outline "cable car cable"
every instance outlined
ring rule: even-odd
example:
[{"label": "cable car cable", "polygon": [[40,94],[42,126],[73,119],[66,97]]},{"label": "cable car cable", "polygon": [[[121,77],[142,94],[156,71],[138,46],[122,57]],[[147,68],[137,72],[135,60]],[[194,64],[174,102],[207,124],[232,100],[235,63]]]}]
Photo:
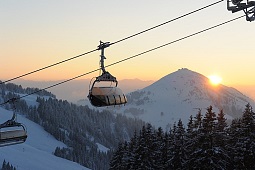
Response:
[{"label": "cable car cable", "polygon": [[[113,63],[106,66],[104,67],[110,67],[112,66],[120,63],[131,59],[139,56],[161,48],[175,43],[183,40],[194,36],[202,33],[213,29],[218,27],[229,23],[239,19],[246,16],[247,15],[243,15],[241,16],[240,16],[230,20],[224,22],[208,28],[202,30],[184,37],[181,38],[170,42],[165,44],[151,49],[138,54],[132,56],[118,61]],[[18,98],[16,98],[16,100],[24,98],[31,95],[42,91],[48,89],[65,83],[73,80],[84,76],[100,70],[100,68],[94,70],[83,74],[72,78],[58,83],[47,87],[31,93],[25,95]],[[7,100],[7,101],[0,104],[0,106],[5,104],[11,101],[9,100]]]},{"label": "cable car cable", "polygon": [[[154,29],[159,27],[177,20],[185,17],[192,14],[207,8],[217,4],[225,0],[220,0],[216,2],[203,7],[193,11],[180,16],[165,22],[155,26],[147,29],[138,33],[134,34],[119,40],[109,44],[110,45],[116,44],[118,43],[126,40],[136,36]],[[26,76],[43,70],[49,68],[63,63],[80,57],[94,52],[98,50],[98,48],[93,50],[92,50],[88,52],[75,56],[61,61],[44,67],[27,73],[13,78],[9,79],[5,81],[0,82],[0,84],[2,84],[18,79]]]},{"label": "cable car cable", "polygon": [[19,76],[13,78],[2,82],[0,82],[0,84],[2,84],[18,79],[31,74],[38,72],[51,67],[58,65],[63,63],[77,58],[91,53],[96,51],[99,49],[96,49],[92,50],[88,52],[75,56],[71,58],[69,58],[65,60],[63,60],[59,62],[52,64],[36,70],[30,72]]},{"label": "cable car cable", "polygon": [[208,28],[197,32],[181,38],[170,42],[165,44],[151,49],[135,55],[113,63],[106,66],[104,67],[109,67],[117,64],[131,59],[139,56],[161,48],[180,41],[194,36],[210,30],[218,27],[229,23],[239,19],[246,16],[247,15],[243,15],[241,16],[240,16],[230,20],[224,22]]},{"label": "cable car cable", "polygon": [[[76,79],[92,73],[100,70],[99,68],[94,70],[83,74],[72,78],[58,83],[52,85],[47,87],[33,92],[22,96],[16,98],[16,100],[18,100],[24,98],[33,94],[36,94],[37,93],[53,87],[63,84]],[[7,100],[7,101],[0,104],[0,106],[6,104],[10,102],[10,100]]]},{"label": "cable car cable", "polygon": [[224,1],[225,0],[221,0],[219,1],[218,1],[214,3],[208,5],[193,11],[185,14],[178,17],[165,22],[155,26],[147,29],[138,33],[132,35],[122,39],[115,42],[109,44],[112,45],[128,39],[136,36],[149,31],[156,28],[164,25],[177,20],[185,17],[192,14],[207,8],[217,4]]}]

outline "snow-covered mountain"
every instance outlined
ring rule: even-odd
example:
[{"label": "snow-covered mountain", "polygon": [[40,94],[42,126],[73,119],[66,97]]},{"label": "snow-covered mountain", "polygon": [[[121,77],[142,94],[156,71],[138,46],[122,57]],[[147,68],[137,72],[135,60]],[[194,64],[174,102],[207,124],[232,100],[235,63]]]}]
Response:
[{"label": "snow-covered mountain", "polygon": [[[40,126],[21,115],[18,115],[18,121],[26,125],[28,136],[26,142],[21,144],[2,147],[0,148],[1,152],[0,157],[0,161],[1,165],[4,160],[12,165],[18,170],[54,170],[58,169],[67,170],[86,170],[88,169],[74,162],[58,157],[54,156],[53,153],[56,147],[67,147],[64,143],[56,140],[53,136],[48,133]],[[12,111],[8,111],[0,107],[0,117],[1,123],[8,120],[12,117]],[[27,99],[31,102],[33,100],[30,98]]]},{"label": "snow-covered mountain", "polygon": [[255,106],[254,101],[233,88],[222,85],[214,86],[212,85],[207,77],[193,71],[186,69],[179,69],[179,70],[164,77],[146,88],[132,92],[127,95],[128,99],[128,104],[124,107],[118,108],[118,111],[126,115],[139,118],[156,126],[166,127],[167,125],[171,125],[181,119],[186,124],[190,115],[196,116],[198,109],[202,109],[202,113],[205,114],[206,108],[212,105],[216,114],[222,109],[226,115],[226,118],[231,119],[241,116],[242,113],[246,104],[249,103],[253,106]]}]

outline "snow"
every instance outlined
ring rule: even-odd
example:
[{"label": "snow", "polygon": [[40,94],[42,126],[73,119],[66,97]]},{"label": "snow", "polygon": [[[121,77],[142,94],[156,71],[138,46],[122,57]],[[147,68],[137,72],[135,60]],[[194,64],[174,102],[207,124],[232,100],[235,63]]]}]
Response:
[{"label": "snow", "polygon": [[150,123],[156,127],[161,127],[165,130],[169,130],[170,127],[181,119],[184,125],[186,125],[191,115],[195,116],[201,108],[203,116],[206,112],[206,110],[209,106],[213,106],[213,110],[217,115],[222,109],[228,122],[241,116],[244,110],[246,104],[250,103],[253,108],[255,107],[255,102],[234,88],[225,86],[221,84],[217,86],[211,85],[209,79],[203,75],[185,68],[184,69],[180,69],[164,77],[147,87],[143,89],[132,92],[126,95],[136,94],[132,97],[132,101],[128,100],[128,103],[124,106],[116,106],[96,108],[91,105],[87,99],[82,101],[81,105],[87,105],[89,108],[101,111],[106,109],[116,113],[122,114],[129,117],[141,119],[146,122]]},{"label": "snow", "polygon": [[[63,142],[58,141],[51,135],[45,131],[42,127],[20,115],[18,115],[18,122],[22,123],[26,126],[28,135],[26,142],[21,144],[2,147],[0,148],[1,152],[0,157],[0,164],[5,160],[10,163],[19,170],[32,170],[36,169],[37,170],[54,170],[58,169],[65,170],[86,170],[88,169],[74,162],[54,156],[53,153],[56,147],[67,147]],[[0,107],[0,120],[2,124],[4,122],[12,117],[12,112],[4,109]],[[32,102],[30,100],[31,104],[36,104]]]},{"label": "snow", "polygon": [[97,146],[99,151],[106,153],[110,150],[110,149],[102,145],[103,144],[96,143]]},{"label": "snow", "polygon": [[49,96],[40,96],[35,94],[27,96],[27,95],[28,94],[16,94],[19,95],[21,97],[26,96],[26,97],[23,98],[26,102],[28,106],[33,106],[31,107],[36,106],[38,106],[38,103],[36,101],[37,97],[44,98],[46,100],[50,98]]},{"label": "snow", "polygon": [[132,97],[132,101],[128,101],[127,106],[110,108],[109,106],[107,109],[116,111],[127,116],[139,118],[157,127],[161,127],[166,129],[181,118],[185,126],[186,125],[191,114],[194,116],[198,113],[198,109],[202,109],[202,114],[205,114],[206,110],[210,105],[213,106],[213,110],[217,115],[222,108],[226,116],[226,118],[231,120],[234,118],[240,117],[247,103],[249,103],[253,106],[255,106],[255,102],[235,89],[223,85],[213,86],[209,83],[209,79],[201,74],[195,72],[187,69],[179,69],[179,70],[166,76],[149,86],[140,90],[134,92],[137,94]]},{"label": "snow", "polygon": [[[27,97],[24,97],[24,99],[26,102],[28,106],[30,106],[35,107],[33,106],[38,106],[38,104],[39,103],[35,102],[38,96],[39,95],[31,95]],[[23,94],[17,94],[21,97],[25,95]],[[43,97],[46,98],[50,98],[48,97]]]}]

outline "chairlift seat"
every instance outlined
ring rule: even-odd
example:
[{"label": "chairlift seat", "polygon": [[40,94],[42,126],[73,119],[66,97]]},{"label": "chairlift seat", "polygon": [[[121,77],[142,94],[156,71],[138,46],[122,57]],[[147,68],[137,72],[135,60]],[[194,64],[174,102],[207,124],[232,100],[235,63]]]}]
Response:
[{"label": "chairlift seat", "polygon": [[15,144],[22,143],[26,141],[27,135],[26,131],[22,129],[23,130],[12,130],[0,132],[0,146],[12,145]]}]

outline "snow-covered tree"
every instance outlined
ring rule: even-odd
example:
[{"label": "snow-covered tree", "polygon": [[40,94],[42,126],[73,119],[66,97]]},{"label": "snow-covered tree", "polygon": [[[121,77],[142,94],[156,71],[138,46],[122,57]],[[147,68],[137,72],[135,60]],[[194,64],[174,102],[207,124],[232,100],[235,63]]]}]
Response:
[{"label": "snow-covered tree", "polygon": [[234,162],[234,166],[239,169],[254,169],[255,167],[254,163],[255,157],[255,128],[254,113],[250,104],[247,104],[244,112],[242,118],[237,120],[233,121],[229,130],[231,139],[230,140],[231,146],[230,150],[232,153],[232,158]]},{"label": "snow-covered tree", "polygon": [[110,163],[110,170],[116,170],[125,169],[124,164],[124,148],[122,143],[119,143],[119,145],[115,153],[114,154],[112,159]]},{"label": "snow-covered tree", "polygon": [[173,139],[172,146],[172,157],[169,162],[171,166],[171,168],[176,169],[183,169],[185,163],[187,158],[186,154],[185,145],[185,129],[183,124],[181,120],[179,120],[177,124],[176,131],[175,129],[172,135]]}]

